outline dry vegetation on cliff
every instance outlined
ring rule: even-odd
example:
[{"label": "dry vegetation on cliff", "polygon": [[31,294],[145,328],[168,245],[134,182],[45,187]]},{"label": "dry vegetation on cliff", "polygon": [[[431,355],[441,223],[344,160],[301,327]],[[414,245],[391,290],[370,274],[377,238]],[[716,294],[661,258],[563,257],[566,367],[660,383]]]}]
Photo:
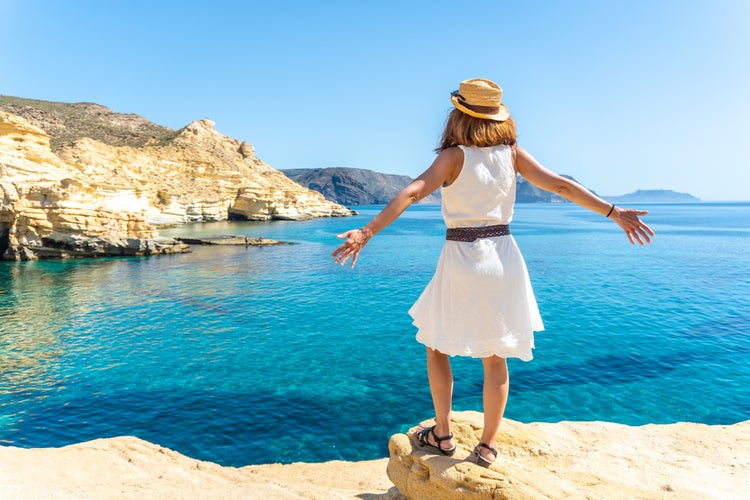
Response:
[{"label": "dry vegetation on cliff", "polygon": [[50,136],[50,144],[53,152],[82,138],[89,138],[113,146],[141,147],[148,144],[155,145],[162,144],[177,136],[178,131],[154,123],[136,114],[117,113],[104,106],[93,103],[62,103],[0,95],[0,111],[4,111],[21,117],[43,130]]}]

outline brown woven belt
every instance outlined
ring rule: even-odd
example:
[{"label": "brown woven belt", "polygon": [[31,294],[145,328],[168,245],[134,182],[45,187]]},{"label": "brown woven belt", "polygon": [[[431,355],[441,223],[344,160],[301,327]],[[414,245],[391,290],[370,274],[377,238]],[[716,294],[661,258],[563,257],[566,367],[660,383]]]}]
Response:
[{"label": "brown woven belt", "polygon": [[480,238],[485,238],[505,235],[509,235],[510,233],[509,225],[496,225],[481,227],[470,227],[448,228],[446,231],[446,240],[468,242],[472,242]]}]

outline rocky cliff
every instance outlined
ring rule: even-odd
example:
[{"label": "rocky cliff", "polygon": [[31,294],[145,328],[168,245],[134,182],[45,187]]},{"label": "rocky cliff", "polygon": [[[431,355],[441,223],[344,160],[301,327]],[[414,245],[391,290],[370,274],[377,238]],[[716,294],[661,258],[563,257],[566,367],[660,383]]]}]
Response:
[{"label": "rocky cliff", "polygon": [[59,157],[80,171],[88,179],[97,186],[129,186],[144,204],[144,216],[153,225],[166,225],[192,221],[289,219],[298,220],[316,217],[344,216],[352,214],[346,207],[328,201],[319,193],[301,186],[256,157],[252,145],[226,137],[214,130],[214,123],[206,119],[191,123],[163,145],[136,148],[127,146],[111,146],[92,139],[84,138],[62,147],[57,152]]},{"label": "rocky cliff", "polygon": [[[0,108],[10,109],[56,132],[54,153],[48,132],[17,115],[0,110],[0,258],[16,260],[23,259],[101,255],[136,255],[180,250],[175,246],[162,250],[169,242],[156,238],[155,228],[192,221],[294,219],[352,215],[346,207],[326,200],[321,194],[301,186],[257,158],[251,145],[219,134],[210,120],[197,121],[176,132],[157,126],[135,115],[120,115],[98,105],[53,103],[61,106],[30,105],[41,102],[14,98],[13,105],[0,101]],[[81,134],[94,135],[103,140],[92,139]],[[81,113],[89,120],[82,125]]]},{"label": "rocky cliff", "polygon": [[186,245],[170,239],[157,238],[152,226],[147,223],[138,204],[129,203],[136,198],[131,190],[98,187],[89,183],[81,173],[51,152],[47,134],[20,118],[0,111],[0,258],[7,260],[26,260],[44,258],[107,255],[144,255],[185,251]]}]

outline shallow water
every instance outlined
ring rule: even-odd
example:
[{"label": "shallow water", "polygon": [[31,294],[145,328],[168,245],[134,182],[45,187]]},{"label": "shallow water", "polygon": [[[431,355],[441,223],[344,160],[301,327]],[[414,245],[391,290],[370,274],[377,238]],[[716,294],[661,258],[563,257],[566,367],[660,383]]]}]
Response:
[{"label": "shallow water", "polygon": [[[332,265],[329,255],[337,244],[334,234],[364,224],[379,207],[361,207],[359,217],[298,222],[198,224],[161,232],[185,235],[234,234],[297,241],[297,245],[272,247],[195,247],[191,254],[145,258],[0,263],[0,443],[26,447],[57,446],[102,437],[132,434],[200,459],[239,466],[252,463],[368,459],[387,456],[387,438],[432,415],[422,350],[406,312],[431,276],[444,234],[439,207],[418,205],[369,243],[355,270]],[[648,221],[658,234],[651,247],[633,247],[611,221],[571,205],[518,205],[512,229],[526,260],[547,330],[537,333],[534,362],[510,361],[512,388],[506,417],[524,421],[605,420],[635,425],[681,421],[727,424],[750,419],[750,366],[747,362],[750,349],[750,204],[650,204]],[[456,410],[481,410],[481,362],[454,357]]]}]

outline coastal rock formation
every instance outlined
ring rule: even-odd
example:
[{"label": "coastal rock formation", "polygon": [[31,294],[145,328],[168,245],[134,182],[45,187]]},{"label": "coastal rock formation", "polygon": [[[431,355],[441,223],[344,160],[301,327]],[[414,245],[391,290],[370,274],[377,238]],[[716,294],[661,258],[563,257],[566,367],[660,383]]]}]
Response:
[{"label": "coastal rock formation", "polygon": [[134,207],[128,203],[133,196],[130,191],[113,187],[98,189],[87,182],[84,176],[51,152],[47,134],[20,118],[0,111],[0,258],[7,260],[29,260],[37,258],[72,257],[107,255],[144,255],[183,252],[188,246],[169,238],[157,238],[152,227],[147,223],[137,203]]},{"label": "coastal rock formation", "polygon": [[750,489],[750,420],[727,427],[688,423],[636,427],[604,422],[521,423],[504,419],[498,443],[499,457],[488,470],[471,463],[471,451],[481,437],[482,414],[474,412],[461,412],[453,416],[453,430],[459,448],[453,457],[432,454],[420,446],[410,430],[409,435],[397,434],[390,439],[388,475],[403,495],[411,499],[449,500],[480,499],[537,499],[560,498],[654,499],[739,498]]},{"label": "coastal rock formation", "polygon": [[[60,134],[52,152],[49,134],[18,115],[0,111],[0,252],[0,258],[14,260],[61,257],[108,255],[140,255],[184,251],[186,246],[173,240],[156,238],[155,228],[194,221],[283,219],[290,220],[353,215],[347,207],[326,200],[321,194],[301,186],[257,158],[252,145],[219,134],[210,120],[197,120],[178,132],[157,126],[136,115],[120,115],[98,105],[54,103],[13,98],[12,109]],[[102,130],[100,138],[113,141],[115,145],[79,135],[85,133],[97,134],[97,123]],[[10,107],[0,100],[0,107]]]},{"label": "coastal rock formation", "polygon": [[454,414],[454,429],[460,448],[453,458],[428,453],[406,434],[394,434],[389,444],[392,457],[369,461],[256,465],[236,468],[200,461],[133,437],[101,439],[60,448],[30,449],[0,446],[0,497],[19,499],[54,498],[232,498],[392,500],[486,499],[584,499],[588,498],[693,500],[697,498],[740,499],[750,490],[750,421],[722,427],[688,423],[634,427],[603,422],[520,423],[505,419],[501,427],[499,460],[488,470],[464,460],[478,439],[483,416],[475,411]]},{"label": "coastal rock formation", "polygon": [[352,212],[345,207],[325,200],[321,194],[302,187],[254,156],[252,148],[217,132],[211,120],[201,120],[192,123],[163,145],[138,148],[124,146],[114,147],[89,138],[80,139],[58,149],[58,156],[81,172],[92,183],[98,186],[132,186],[135,195],[144,206],[144,216],[153,225],[168,225],[194,221],[287,219],[302,220],[317,217],[346,216]]}]

